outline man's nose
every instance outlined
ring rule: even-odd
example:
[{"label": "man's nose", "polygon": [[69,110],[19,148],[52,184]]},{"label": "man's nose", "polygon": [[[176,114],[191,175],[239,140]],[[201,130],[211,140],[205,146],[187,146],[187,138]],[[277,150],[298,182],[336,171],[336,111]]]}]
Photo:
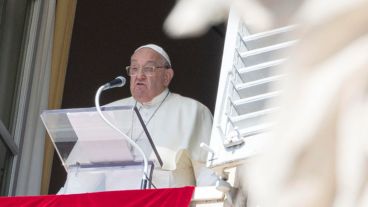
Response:
[{"label": "man's nose", "polygon": [[136,75],[138,79],[141,79],[146,77],[146,76],[143,71],[142,69],[141,69],[137,71],[137,75]]}]

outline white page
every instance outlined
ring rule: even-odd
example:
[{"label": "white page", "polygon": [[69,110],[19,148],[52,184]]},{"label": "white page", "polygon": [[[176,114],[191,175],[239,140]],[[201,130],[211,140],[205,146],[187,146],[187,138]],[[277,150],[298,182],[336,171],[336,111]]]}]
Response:
[{"label": "white page", "polygon": [[89,162],[112,162],[133,160],[133,157],[130,151],[130,148],[127,142],[124,138],[124,136],[112,128],[101,118],[97,112],[76,112],[72,113],[67,113],[68,118],[78,138],[77,142],[68,158],[68,163],[71,164],[78,162],[82,163]]}]

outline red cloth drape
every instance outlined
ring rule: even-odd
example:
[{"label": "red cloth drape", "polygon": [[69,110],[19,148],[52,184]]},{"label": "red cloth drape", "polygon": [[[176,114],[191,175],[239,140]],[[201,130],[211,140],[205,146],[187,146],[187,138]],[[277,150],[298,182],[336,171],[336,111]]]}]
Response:
[{"label": "red cloth drape", "polygon": [[0,197],[0,206],[3,207],[158,207],[162,206],[169,207],[188,207],[195,187],[189,187],[175,188],[154,189],[140,190],[135,190],[113,191],[81,194],[61,195],[31,196]]}]

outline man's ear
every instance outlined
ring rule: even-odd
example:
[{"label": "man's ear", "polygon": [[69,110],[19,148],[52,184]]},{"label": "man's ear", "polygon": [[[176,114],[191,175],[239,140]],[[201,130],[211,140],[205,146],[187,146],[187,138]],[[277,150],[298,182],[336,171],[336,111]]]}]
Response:
[{"label": "man's ear", "polygon": [[165,73],[164,82],[165,86],[168,87],[174,75],[174,72],[172,68],[168,68],[170,69],[165,69]]}]

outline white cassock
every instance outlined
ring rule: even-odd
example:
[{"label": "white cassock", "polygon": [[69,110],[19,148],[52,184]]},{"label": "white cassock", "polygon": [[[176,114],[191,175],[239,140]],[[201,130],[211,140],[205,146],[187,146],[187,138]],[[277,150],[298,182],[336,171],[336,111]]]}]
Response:
[{"label": "white cassock", "polygon": [[[215,182],[215,176],[213,172],[205,168],[205,162],[207,158],[207,152],[203,150],[199,147],[201,142],[208,143],[210,138],[213,118],[211,113],[208,108],[196,100],[173,93],[167,89],[154,98],[151,102],[142,104],[138,102],[132,97],[119,100],[108,104],[108,106],[114,106],[135,105],[138,109],[143,119],[163,162],[162,168],[155,168],[153,175],[153,182],[156,187],[176,187],[188,185],[213,185]],[[133,135],[132,139],[136,141],[138,145],[144,148],[148,145],[147,138]],[[124,123],[124,118],[121,118],[122,125],[130,123]]]}]

